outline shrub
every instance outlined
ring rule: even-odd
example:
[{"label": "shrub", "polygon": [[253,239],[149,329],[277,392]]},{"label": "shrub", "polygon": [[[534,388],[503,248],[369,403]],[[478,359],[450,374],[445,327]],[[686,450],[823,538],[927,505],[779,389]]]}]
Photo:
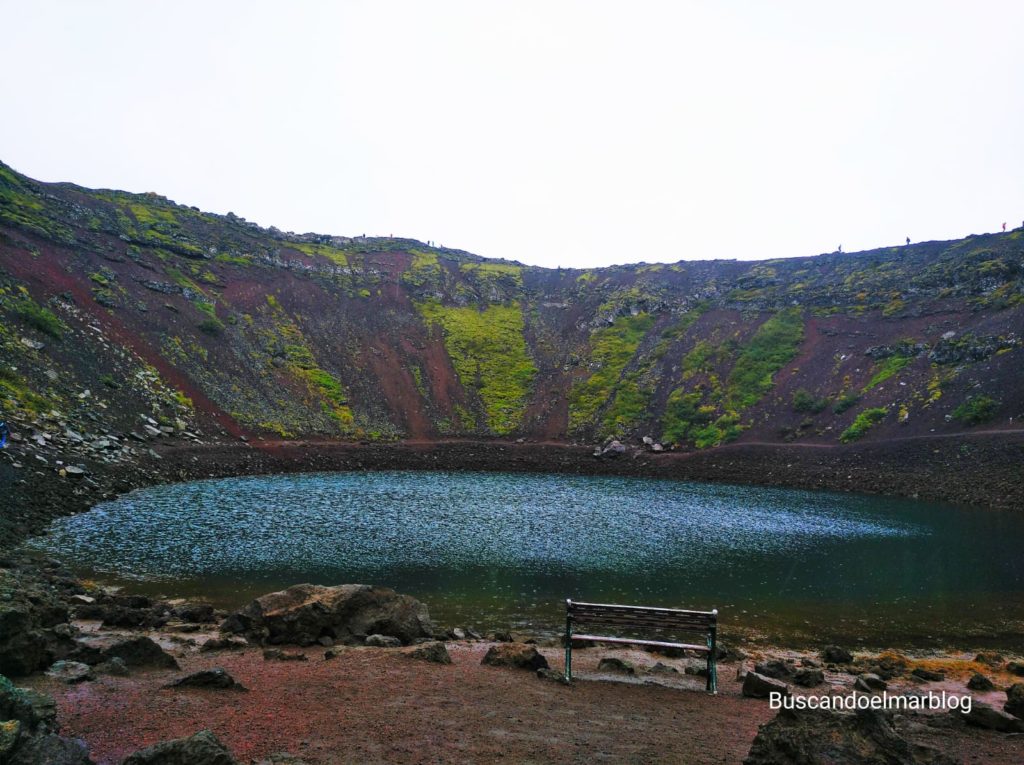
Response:
[{"label": "shrub", "polygon": [[199,330],[207,334],[216,336],[222,333],[225,328],[223,323],[214,318],[209,318],[204,320],[197,325]]},{"label": "shrub", "polygon": [[1000,405],[999,401],[985,395],[970,396],[952,412],[952,417],[969,426],[986,422],[993,418]]},{"label": "shrub", "polygon": [[793,409],[798,412],[809,412],[817,414],[824,410],[829,405],[829,398],[818,398],[814,396],[805,389],[799,389],[793,393]]},{"label": "shrub", "polygon": [[847,393],[839,396],[833,408],[833,412],[836,414],[841,414],[856,405],[860,399],[859,395],[852,393]]},{"label": "shrub", "polygon": [[39,331],[56,339],[60,339],[65,328],[62,322],[49,310],[40,306],[27,298],[14,305],[14,314],[26,323]]},{"label": "shrub", "polygon": [[840,435],[840,440],[844,443],[859,439],[869,430],[884,419],[888,412],[887,408],[881,407],[867,409],[860,413],[849,427]]}]

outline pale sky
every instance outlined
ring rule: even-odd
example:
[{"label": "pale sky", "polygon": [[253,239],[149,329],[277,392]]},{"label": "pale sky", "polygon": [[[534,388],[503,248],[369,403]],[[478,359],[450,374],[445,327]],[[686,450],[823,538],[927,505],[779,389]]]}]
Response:
[{"label": "pale sky", "polygon": [[654,2],[433,0],[100,2],[0,0],[4,60],[0,75],[0,159],[32,178],[163,194],[176,201],[298,232],[406,236],[534,265],[579,267],[643,261],[797,256],[931,239],[944,239],[1020,226],[1024,211],[1024,1]]}]

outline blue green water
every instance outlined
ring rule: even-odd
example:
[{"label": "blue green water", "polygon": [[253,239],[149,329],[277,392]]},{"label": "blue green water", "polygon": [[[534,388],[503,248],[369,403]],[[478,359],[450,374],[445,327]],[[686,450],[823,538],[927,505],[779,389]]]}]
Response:
[{"label": "blue green water", "polygon": [[1024,515],[865,496],[625,478],[481,473],[379,472],[246,477],[162,486],[134,492],[85,513],[56,521],[47,535],[31,543],[72,564],[81,574],[143,592],[206,597],[223,606],[239,606],[252,596],[300,582],[383,584],[421,598],[441,624],[557,630],[565,598],[699,608],[719,607],[725,624],[773,638],[813,640],[828,636],[911,642],[1005,643],[1024,623]]}]

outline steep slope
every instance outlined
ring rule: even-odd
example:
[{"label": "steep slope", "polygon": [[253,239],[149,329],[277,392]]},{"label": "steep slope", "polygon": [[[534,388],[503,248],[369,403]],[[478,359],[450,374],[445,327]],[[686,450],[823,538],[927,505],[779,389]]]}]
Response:
[{"label": "steep slope", "polygon": [[1023,413],[1024,231],[870,251],[770,261],[698,261],[579,270],[527,267],[407,240],[290,234],[173,203],[161,197],[35,182],[0,164],[0,415],[26,434],[51,412],[78,411],[115,431],[142,436],[140,415],[171,432],[243,435],[268,439],[433,439],[461,436],[580,441],[650,436],[674,449],[708,449],[731,441],[828,444],[880,441],[982,429],[1013,430]]}]

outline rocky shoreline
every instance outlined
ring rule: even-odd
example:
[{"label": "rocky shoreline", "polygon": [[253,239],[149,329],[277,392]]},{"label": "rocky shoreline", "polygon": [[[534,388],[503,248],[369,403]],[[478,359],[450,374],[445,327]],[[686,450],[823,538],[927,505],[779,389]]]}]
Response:
[{"label": "rocky shoreline", "polygon": [[[390,590],[363,585],[297,586],[258,598],[238,612],[223,613],[202,602],[157,601],[80,582],[55,562],[9,558],[0,562],[4,624],[0,639],[0,672],[18,677],[26,691],[7,683],[0,686],[0,715],[14,732],[0,744],[0,760],[12,763],[204,763],[420,762],[440,757],[462,736],[478,743],[467,761],[489,761],[487,731],[467,722],[474,714],[459,708],[435,709],[433,698],[443,688],[454,697],[471,687],[479,705],[498,705],[521,716],[529,713],[521,705],[579,708],[586,715],[592,693],[606,694],[625,709],[664,707],[666,692],[678,703],[722,715],[731,725],[749,728],[749,736],[731,746],[748,763],[776,762],[798,731],[799,751],[816,763],[825,741],[848,752],[883,752],[899,763],[951,763],[982,746],[992,762],[1014,762],[1024,724],[1024,657],[994,653],[850,651],[838,645],[800,652],[774,646],[726,644],[719,651],[720,696],[702,695],[704,660],[679,651],[654,652],[581,643],[573,656],[582,680],[566,688],[560,674],[562,646],[559,639],[436,627],[423,604]],[[455,733],[420,750],[364,758],[367,736],[426,735],[421,724],[393,718],[385,707],[365,710],[370,719],[386,719],[393,728],[337,731],[326,703],[341,682],[350,693],[400,693],[414,708],[422,705]],[[971,695],[971,713],[943,710],[904,714],[784,712],[773,718],[765,700],[771,692],[792,695],[896,694],[923,698],[931,693]],[[517,741],[513,756],[531,754],[543,761],[575,761],[547,743]],[[275,724],[259,733],[246,722],[257,709]],[[295,684],[298,695],[280,697],[278,688]],[[663,736],[642,726],[632,736]],[[651,755],[640,762],[681,761]],[[692,734],[673,744],[685,752]]]}]

